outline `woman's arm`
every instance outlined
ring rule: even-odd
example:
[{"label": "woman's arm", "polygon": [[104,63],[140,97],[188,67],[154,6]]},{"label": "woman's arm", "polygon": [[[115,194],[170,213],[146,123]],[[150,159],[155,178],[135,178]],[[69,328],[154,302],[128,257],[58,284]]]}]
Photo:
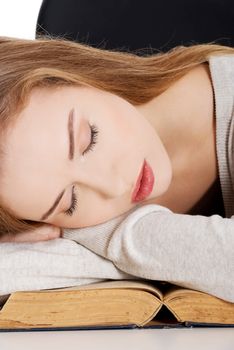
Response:
[{"label": "woman's arm", "polygon": [[138,208],[128,216],[122,215],[108,222],[91,227],[76,229],[65,229],[62,236],[80,243],[94,252],[110,260],[121,270],[132,275],[142,278],[167,281],[177,285],[190,288],[209,293],[227,301],[234,302],[234,218],[224,218],[218,215],[207,217],[198,215],[176,214],[168,209],[158,205],[150,204]]},{"label": "woman's arm", "polygon": [[133,277],[119,270],[113,263],[71,240],[59,238],[50,241],[33,243],[0,243],[0,295],[4,295],[16,291],[35,290],[65,287],[88,284],[101,281],[107,279],[131,279]]}]

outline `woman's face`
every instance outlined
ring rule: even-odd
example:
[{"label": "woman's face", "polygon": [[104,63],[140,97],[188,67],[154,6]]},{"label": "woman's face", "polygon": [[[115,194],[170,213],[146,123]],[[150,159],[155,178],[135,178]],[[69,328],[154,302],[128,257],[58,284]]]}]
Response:
[{"label": "woman's face", "polygon": [[[147,200],[160,196],[168,189],[172,178],[171,164],[167,153],[160,139],[152,125],[136,107],[116,95],[91,87],[66,87],[54,89],[44,88],[37,88],[33,90],[26,108],[18,115],[14,126],[6,136],[6,157],[4,161],[4,167],[5,175],[2,180],[1,192],[4,202],[18,218],[43,222],[66,228],[71,228],[91,226],[107,221],[131,209],[140,203],[131,203],[131,197],[136,181],[145,159],[152,167],[155,179],[153,190],[150,195],[142,204],[147,204]],[[73,188],[77,201],[77,207],[70,216],[65,213],[71,206]],[[74,144],[69,142],[69,121],[73,120],[74,134]],[[89,151],[91,140],[91,125],[95,125],[95,143]],[[46,217],[45,215],[62,192],[55,209]],[[74,145],[74,156],[71,160],[68,154]]]}]

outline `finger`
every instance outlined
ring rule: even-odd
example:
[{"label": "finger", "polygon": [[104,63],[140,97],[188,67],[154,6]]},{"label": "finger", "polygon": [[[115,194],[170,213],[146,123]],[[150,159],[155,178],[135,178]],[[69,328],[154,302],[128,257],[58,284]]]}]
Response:
[{"label": "finger", "polygon": [[39,228],[32,231],[28,231],[15,234],[7,234],[0,236],[0,243],[7,242],[16,242],[20,243],[27,242],[34,243],[32,242],[46,241],[54,239],[61,237],[61,229],[58,227],[50,225],[43,225],[43,226]]}]

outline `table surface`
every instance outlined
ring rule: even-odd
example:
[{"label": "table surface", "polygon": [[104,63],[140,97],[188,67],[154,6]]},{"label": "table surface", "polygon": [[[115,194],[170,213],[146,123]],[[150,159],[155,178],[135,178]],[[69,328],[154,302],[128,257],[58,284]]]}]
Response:
[{"label": "table surface", "polygon": [[63,350],[67,349],[71,350],[76,349],[89,350],[87,349],[104,350],[108,349],[115,350],[125,349],[138,350],[168,350],[198,350],[234,350],[234,328],[205,328],[165,329],[124,329],[102,330],[51,331],[32,332],[8,332],[0,333],[0,350],[32,350],[50,349]]}]

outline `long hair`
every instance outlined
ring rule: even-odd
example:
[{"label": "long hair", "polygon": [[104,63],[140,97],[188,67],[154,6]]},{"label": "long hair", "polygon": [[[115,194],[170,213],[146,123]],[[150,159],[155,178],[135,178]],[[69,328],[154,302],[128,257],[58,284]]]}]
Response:
[{"label": "long hair", "polygon": [[234,48],[211,43],[207,44],[197,44],[189,46],[178,46],[167,52],[157,52],[145,57],[140,56],[133,52],[122,52],[114,49],[110,50],[92,47],[86,44],[82,44],[57,36],[47,35],[32,40],[7,37],[0,37],[0,185],[0,234],[11,234],[35,229],[45,223],[16,218],[9,208],[5,205],[1,196],[1,189],[4,172],[4,140],[8,130],[13,127],[18,114],[26,107],[30,93],[34,87],[49,87],[54,88],[58,86],[90,86],[110,92],[123,98],[134,105],[141,105],[164,92],[168,87],[194,67],[207,61],[211,55],[221,55],[234,54]]}]

